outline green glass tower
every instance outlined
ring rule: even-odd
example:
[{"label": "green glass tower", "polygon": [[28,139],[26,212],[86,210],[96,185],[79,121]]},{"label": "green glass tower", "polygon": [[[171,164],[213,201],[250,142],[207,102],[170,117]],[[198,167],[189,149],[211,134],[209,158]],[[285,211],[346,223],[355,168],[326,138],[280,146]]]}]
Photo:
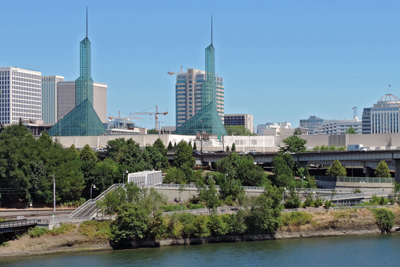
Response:
[{"label": "green glass tower", "polygon": [[216,94],[215,69],[215,49],[213,45],[213,37],[212,18],[211,21],[211,43],[205,50],[205,67],[206,77],[205,81],[202,85],[201,94],[202,105],[202,109],[190,119],[175,131],[175,134],[190,135],[196,135],[197,132],[202,132],[204,131],[209,134],[222,135],[227,135],[225,128],[217,111],[216,103],[217,99]]},{"label": "green glass tower", "polygon": [[86,38],[80,42],[80,77],[75,82],[75,108],[57,123],[48,131],[51,136],[95,136],[105,134],[106,131],[101,121],[93,107],[93,81],[91,77],[91,44],[88,35],[88,13],[86,9]]}]

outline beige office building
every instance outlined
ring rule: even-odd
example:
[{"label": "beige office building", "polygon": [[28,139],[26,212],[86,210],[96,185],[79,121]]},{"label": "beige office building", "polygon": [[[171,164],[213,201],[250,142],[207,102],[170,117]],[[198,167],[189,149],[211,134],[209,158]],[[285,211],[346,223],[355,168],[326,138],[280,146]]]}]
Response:
[{"label": "beige office building", "polygon": [[[205,71],[194,69],[187,69],[187,73],[181,73],[177,74],[176,87],[176,128],[178,128],[187,121],[200,111],[202,106],[201,93],[201,88],[206,76]],[[217,93],[217,111],[223,123],[224,120],[224,94],[223,77],[215,77]]]},{"label": "beige office building", "polygon": [[[75,108],[75,81],[66,81],[62,82],[58,82],[57,87],[57,122]],[[93,107],[100,119],[103,124],[107,122],[107,91],[108,85],[100,83],[93,82]]]}]

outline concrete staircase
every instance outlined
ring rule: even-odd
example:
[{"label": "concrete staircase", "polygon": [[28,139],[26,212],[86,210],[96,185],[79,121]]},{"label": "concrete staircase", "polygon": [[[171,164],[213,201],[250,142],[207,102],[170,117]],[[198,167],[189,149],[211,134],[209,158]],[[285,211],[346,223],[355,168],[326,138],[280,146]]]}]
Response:
[{"label": "concrete staircase", "polygon": [[71,214],[67,217],[76,219],[80,218],[91,219],[91,218],[96,216],[99,209],[97,203],[97,202],[101,200],[109,193],[115,190],[120,187],[124,187],[124,184],[113,184],[113,185],[103,192],[98,196],[94,199],[90,199],[71,213]]}]

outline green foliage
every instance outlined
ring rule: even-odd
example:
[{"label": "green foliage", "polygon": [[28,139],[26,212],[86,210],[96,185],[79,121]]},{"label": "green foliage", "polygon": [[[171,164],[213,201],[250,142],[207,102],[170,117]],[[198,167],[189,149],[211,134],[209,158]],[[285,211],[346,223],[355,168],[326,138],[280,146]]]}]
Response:
[{"label": "green foliage", "polygon": [[249,207],[248,215],[246,219],[246,223],[248,231],[252,233],[274,233],[281,223],[281,205],[280,205],[282,194],[282,190],[269,184],[265,188],[266,192],[258,197],[252,197],[248,205]]},{"label": "green foliage", "polygon": [[63,222],[60,226],[60,227],[55,228],[47,233],[49,233],[51,235],[56,236],[69,233],[69,232],[78,227],[74,224],[63,224]]},{"label": "green foliage", "polygon": [[126,242],[131,240],[136,241],[140,240],[144,238],[148,229],[148,224],[149,218],[148,214],[145,209],[137,204],[128,203],[124,204],[118,208],[118,215],[115,221],[111,225],[111,240],[118,244],[123,244]]},{"label": "green foliage", "polygon": [[310,192],[307,196],[305,201],[303,203],[303,207],[314,207],[314,197],[312,192]]},{"label": "green foliage", "polygon": [[187,209],[186,206],[178,204],[174,204],[170,205],[164,205],[160,207],[162,211],[166,212],[182,210],[186,210]]},{"label": "green foliage", "polygon": [[172,141],[170,141],[167,148],[168,151],[173,150],[173,146],[171,142]]},{"label": "green foliage", "polygon": [[279,152],[284,153],[289,152],[293,153],[297,153],[306,152],[306,148],[305,146],[307,142],[306,140],[302,139],[296,135],[292,135],[292,136],[286,138],[282,141],[284,144],[284,146],[282,146],[279,148]]},{"label": "green foliage", "polygon": [[228,233],[229,230],[228,227],[227,223],[223,220],[222,216],[218,216],[216,213],[212,213],[209,218],[208,223],[208,227],[210,230],[211,235],[216,236],[222,236]]},{"label": "green foliage", "polygon": [[285,203],[284,205],[286,209],[299,208],[301,204],[301,200],[299,196],[298,196],[296,192],[292,187],[289,192],[289,196],[285,197]]},{"label": "green foliage", "polygon": [[293,134],[294,135],[301,135],[301,131],[300,128],[296,128]]},{"label": "green foliage", "polygon": [[377,226],[378,226],[382,233],[390,233],[390,231],[394,224],[395,216],[393,212],[387,209],[374,209],[373,211],[376,221]]},{"label": "green foliage", "polygon": [[314,203],[314,207],[318,208],[319,207],[323,205],[323,199],[321,198],[319,193],[317,193],[316,196]]},{"label": "green foliage", "polygon": [[195,159],[192,155],[193,151],[192,147],[188,145],[185,141],[181,141],[176,148],[175,154],[174,157],[174,165],[179,168],[180,168],[184,165],[186,165],[192,168],[195,164]]},{"label": "green foliage", "polygon": [[398,202],[398,193],[399,195],[400,189],[400,183],[394,182],[394,190],[393,188],[394,196],[394,201],[395,201],[397,200]]},{"label": "green foliage", "polygon": [[232,152],[236,152],[236,148],[235,143],[233,143],[231,149]]},{"label": "green foliage", "polygon": [[346,129],[346,134],[357,134],[357,133],[353,127],[348,128],[350,129]]},{"label": "green foliage", "polygon": [[79,156],[82,161],[97,161],[97,157],[93,150],[92,150],[88,144],[87,143],[81,151],[80,150]]},{"label": "green foliage", "polygon": [[165,183],[171,183],[180,184],[182,183],[187,184],[187,179],[185,174],[184,171],[176,167],[173,167],[168,170],[166,175],[163,181]]},{"label": "green foliage", "polygon": [[147,132],[147,134],[157,134],[160,132],[158,130],[154,129],[148,129]]},{"label": "green foliage", "polygon": [[219,200],[218,193],[217,189],[216,189],[214,180],[210,179],[208,181],[208,188],[205,188],[205,186],[200,190],[199,195],[200,199],[201,199],[206,202],[206,207],[210,209],[214,209],[220,205],[221,204]]},{"label": "green foliage", "polygon": [[294,169],[296,168],[296,164],[290,154],[277,154],[273,159],[273,171],[274,175],[270,177],[271,180],[273,184],[279,187],[293,187],[294,185]]},{"label": "green foliage", "polygon": [[38,228],[36,225],[35,227],[29,230],[28,235],[32,238],[36,238],[44,235],[48,233],[50,231],[45,228]]},{"label": "green foliage", "polygon": [[304,212],[292,212],[288,213],[283,213],[282,216],[282,224],[285,226],[299,226],[308,224],[312,223],[312,214]]},{"label": "green foliage", "polygon": [[78,232],[89,237],[89,239],[97,239],[95,238],[102,239],[108,239],[111,237],[110,226],[110,225],[112,221],[105,221],[101,222],[97,221],[85,221],[80,224],[80,225],[78,229]]},{"label": "green foliage", "polygon": [[169,149],[165,148],[165,147],[161,139],[159,137],[152,146],[159,151],[162,156],[161,162],[160,163],[162,168],[165,168],[169,166],[168,158],[166,157],[167,151]]},{"label": "green foliage", "polygon": [[226,151],[229,152],[230,151],[229,146],[226,146]]},{"label": "green foliage", "polygon": [[375,176],[378,177],[385,177],[383,178],[391,177],[390,170],[388,166],[385,161],[380,161],[378,165],[375,170]]},{"label": "green foliage", "polygon": [[315,177],[313,176],[309,176],[307,177],[306,178],[307,184],[307,188],[317,188],[316,181],[315,182]]},{"label": "green foliage", "polygon": [[339,160],[335,160],[332,165],[332,166],[329,167],[326,173],[328,176],[333,177],[342,177],[346,176],[346,168],[342,166]]},{"label": "green foliage", "polygon": [[193,147],[193,151],[196,151],[197,149],[196,141],[194,141]]},{"label": "green foliage", "polygon": [[[261,167],[254,164],[254,158],[250,155],[239,155],[235,153],[228,154],[228,156],[217,162],[217,170],[222,174],[227,174],[226,178],[230,180],[238,180],[237,184],[238,183],[245,186],[264,186],[267,180],[267,176],[264,171]],[[217,181],[217,184],[221,185],[220,181],[221,182],[225,180],[225,177],[223,180]]]},{"label": "green foliage", "polygon": [[205,208],[203,204],[199,203],[198,204],[194,204],[190,203],[190,205],[189,203],[187,207],[189,210],[196,209],[200,209]]},{"label": "green foliage", "polygon": [[225,125],[225,128],[227,132],[227,135],[230,136],[234,135],[235,136],[252,136],[253,134],[246,128],[242,125],[235,125],[237,126],[231,125]]},{"label": "green foliage", "polygon": [[353,193],[356,194],[357,193],[361,193],[361,190],[358,188],[356,188]]},{"label": "green foliage", "polygon": [[324,207],[326,208],[330,208],[332,205],[332,201],[331,201],[327,199],[324,201]]}]

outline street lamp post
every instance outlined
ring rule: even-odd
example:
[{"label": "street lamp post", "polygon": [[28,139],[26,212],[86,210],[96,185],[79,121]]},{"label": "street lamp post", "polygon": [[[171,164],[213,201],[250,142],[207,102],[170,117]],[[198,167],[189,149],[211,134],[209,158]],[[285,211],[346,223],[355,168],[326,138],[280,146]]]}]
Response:
[{"label": "street lamp post", "polygon": [[29,216],[29,207],[32,207],[33,206],[31,202],[28,202],[27,205],[27,216]]},{"label": "street lamp post", "polygon": [[95,189],[96,187],[93,183],[90,188],[90,199],[92,199],[92,188]]},{"label": "street lamp post", "polygon": [[128,174],[128,170],[125,170],[125,172],[123,172],[123,184],[125,184],[125,179],[124,181],[125,173]]},{"label": "street lamp post", "polygon": [[362,186],[362,191],[363,189],[363,184],[365,184],[365,181],[360,181],[360,183]]},{"label": "street lamp post", "polygon": [[302,179],[302,189],[303,187],[303,181],[305,178],[305,176],[304,176],[300,179]]}]

